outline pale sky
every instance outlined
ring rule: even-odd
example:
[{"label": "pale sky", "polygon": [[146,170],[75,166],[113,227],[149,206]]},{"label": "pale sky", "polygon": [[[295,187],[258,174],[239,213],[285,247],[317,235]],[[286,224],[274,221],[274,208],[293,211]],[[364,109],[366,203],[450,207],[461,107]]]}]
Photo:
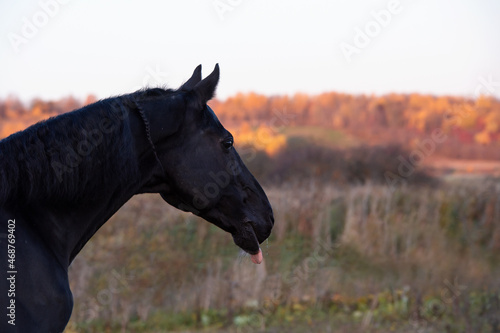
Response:
[{"label": "pale sky", "polygon": [[253,91],[269,95],[302,92],[314,94],[326,91],[371,94],[420,92],[440,95],[447,94],[473,96],[481,80],[490,80],[493,94],[500,98],[500,0],[364,0],[310,1],[230,0],[137,1],[115,0],[22,0],[24,1],[0,1],[0,99],[13,94],[27,101],[35,97],[60,98],[71,94],[81,99],[91,92],[101,98],[131,92],[144,85],[177,87],[191,75],[193,69],[201,63],[207,76],[217,62],[221,67],[221,78],[217,97],[225,98],[236,93]]}]

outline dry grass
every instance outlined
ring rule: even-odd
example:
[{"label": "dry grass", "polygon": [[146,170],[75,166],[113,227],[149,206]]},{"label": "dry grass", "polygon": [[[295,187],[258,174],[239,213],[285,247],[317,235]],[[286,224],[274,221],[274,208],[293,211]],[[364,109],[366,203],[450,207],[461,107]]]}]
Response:
[{"label": "dry grass", "polygon": [[[284,185],[266,190],[274,208],[276,223],[271,240],[263,245],[265,265],[253,265],[247,256],[241,256],[228,235],[203,221],[169,207],[157,196],[141,196],[133,199],[96,235],[71,267],[71,278],[76,304],[72,320],[79,323],[128,326],[129,321],[154,322],[168,314],[193,313],[192,321],[203,326],[207,311],[218,311],[219,321],[228,324],[240,320],[241,313],[247,313],[269,324],[270,318],[279,318],[282,307],[297,311],[296,306],[317,307],[347,306],[352,310],[361,304],[379,309],[385,292],[391,291],[390,302],[397,302],[402,292],[409,300],[401,318],[426,318],[424,303],[456,288],[460,293],[449,306],[457,316],[471,293],[487,290],[498,291],[500,287],[498,258],[500,227],[500,191],[494,182],[473,183],[468,185],[446,185],[441,188],[400,188],[393,192],[384,186],[370,184],[343,189],[330,185],[310,182]],[[286,324],[287,315],[283,314],[282,323]]]}]

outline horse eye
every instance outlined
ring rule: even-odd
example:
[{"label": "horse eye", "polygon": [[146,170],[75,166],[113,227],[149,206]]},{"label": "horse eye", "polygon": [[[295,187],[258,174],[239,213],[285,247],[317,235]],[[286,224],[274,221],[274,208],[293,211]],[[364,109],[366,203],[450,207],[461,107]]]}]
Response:
[{"label": "horse eye", "polygon": [[233,147],[233,138],[228,138],[222,141],[223,148],[224,147],[226,149],[231,149],[229,148]]}]

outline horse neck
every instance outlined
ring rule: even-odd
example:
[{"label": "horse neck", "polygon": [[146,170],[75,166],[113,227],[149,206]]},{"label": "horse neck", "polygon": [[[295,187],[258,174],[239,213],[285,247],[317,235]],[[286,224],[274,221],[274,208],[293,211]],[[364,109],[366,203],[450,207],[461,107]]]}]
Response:
[{"label": "horse neck", "polygon": [[[139,192],[145,180],[151,173],[152,160],[142,164],[137,157],[150,160],[149,145],[144,143],[144,133],[132,108],[116,99],[110,99],[33,126],[11,138],[1,142],[2,154],[7,157],[9,152],[16,154],[10,157],[10,161],[1,165],[1,182],[9,185],[4,187],[5,198],[0,198],[0,204],[33,225],[36,231],[66,268],[69,264],[98,229],[126,202],[135,194]],[[23,159],[17,158],[18,154],[23,155]]]},{"label": "horse neck", "polygon": [[107,185],[106,188],[107,195],[98,200],[94,200],[92,209],[90,215],[83,210],[74,220],[79,220],[78,224],[86,226],[74,234],[77,238],[71,243],[73,243],[71,254],[69,258],[71,262],[88,241],[103,224],[121,207],[133,196],[136,194],[147,192],[158,192],[147,190],[148,182],[158,174],[159,168],[158,162],[156,157],[153,153],[153,148],[148,140],[143,120],[139,113],[134,109],[129,109],[127,116],[127,127],[130,136],[133,140],[129,143],[133,149],[133,154],[129,157],[136,170],[125,177]]}]

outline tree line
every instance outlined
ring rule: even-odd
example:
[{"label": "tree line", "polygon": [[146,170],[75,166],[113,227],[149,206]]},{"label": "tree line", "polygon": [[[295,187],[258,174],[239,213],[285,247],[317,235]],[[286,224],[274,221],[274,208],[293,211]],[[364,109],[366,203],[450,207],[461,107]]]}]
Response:
[{"label": "tree line", "polygon": [[[357,95],[329,92],[317,95],[310,95],[299,93],[289,96],[267,96],[255,93],[240,93],[225,100],[214,100],[210,102],[223,124],[230,128],[281,128],[293,126],[316,126],[338,130],[351,134],[370,144],[397,144],[413,150],[422,140],[428,139],[437,128],[446,135],[447,140],[436,148],[436,154],[447,157],[469,159],[500,159],[500,100],[485,95],[475,99],[457,96],[438,96],[417,94]],[[37,121],[75,109],[96,101],[95,95],[89,95],[84,102],[71,96],[55,101],[46,101],[34,98],[27,106],[17,98],[10,96],[0,101],[0,137],[5,137]]]}]

